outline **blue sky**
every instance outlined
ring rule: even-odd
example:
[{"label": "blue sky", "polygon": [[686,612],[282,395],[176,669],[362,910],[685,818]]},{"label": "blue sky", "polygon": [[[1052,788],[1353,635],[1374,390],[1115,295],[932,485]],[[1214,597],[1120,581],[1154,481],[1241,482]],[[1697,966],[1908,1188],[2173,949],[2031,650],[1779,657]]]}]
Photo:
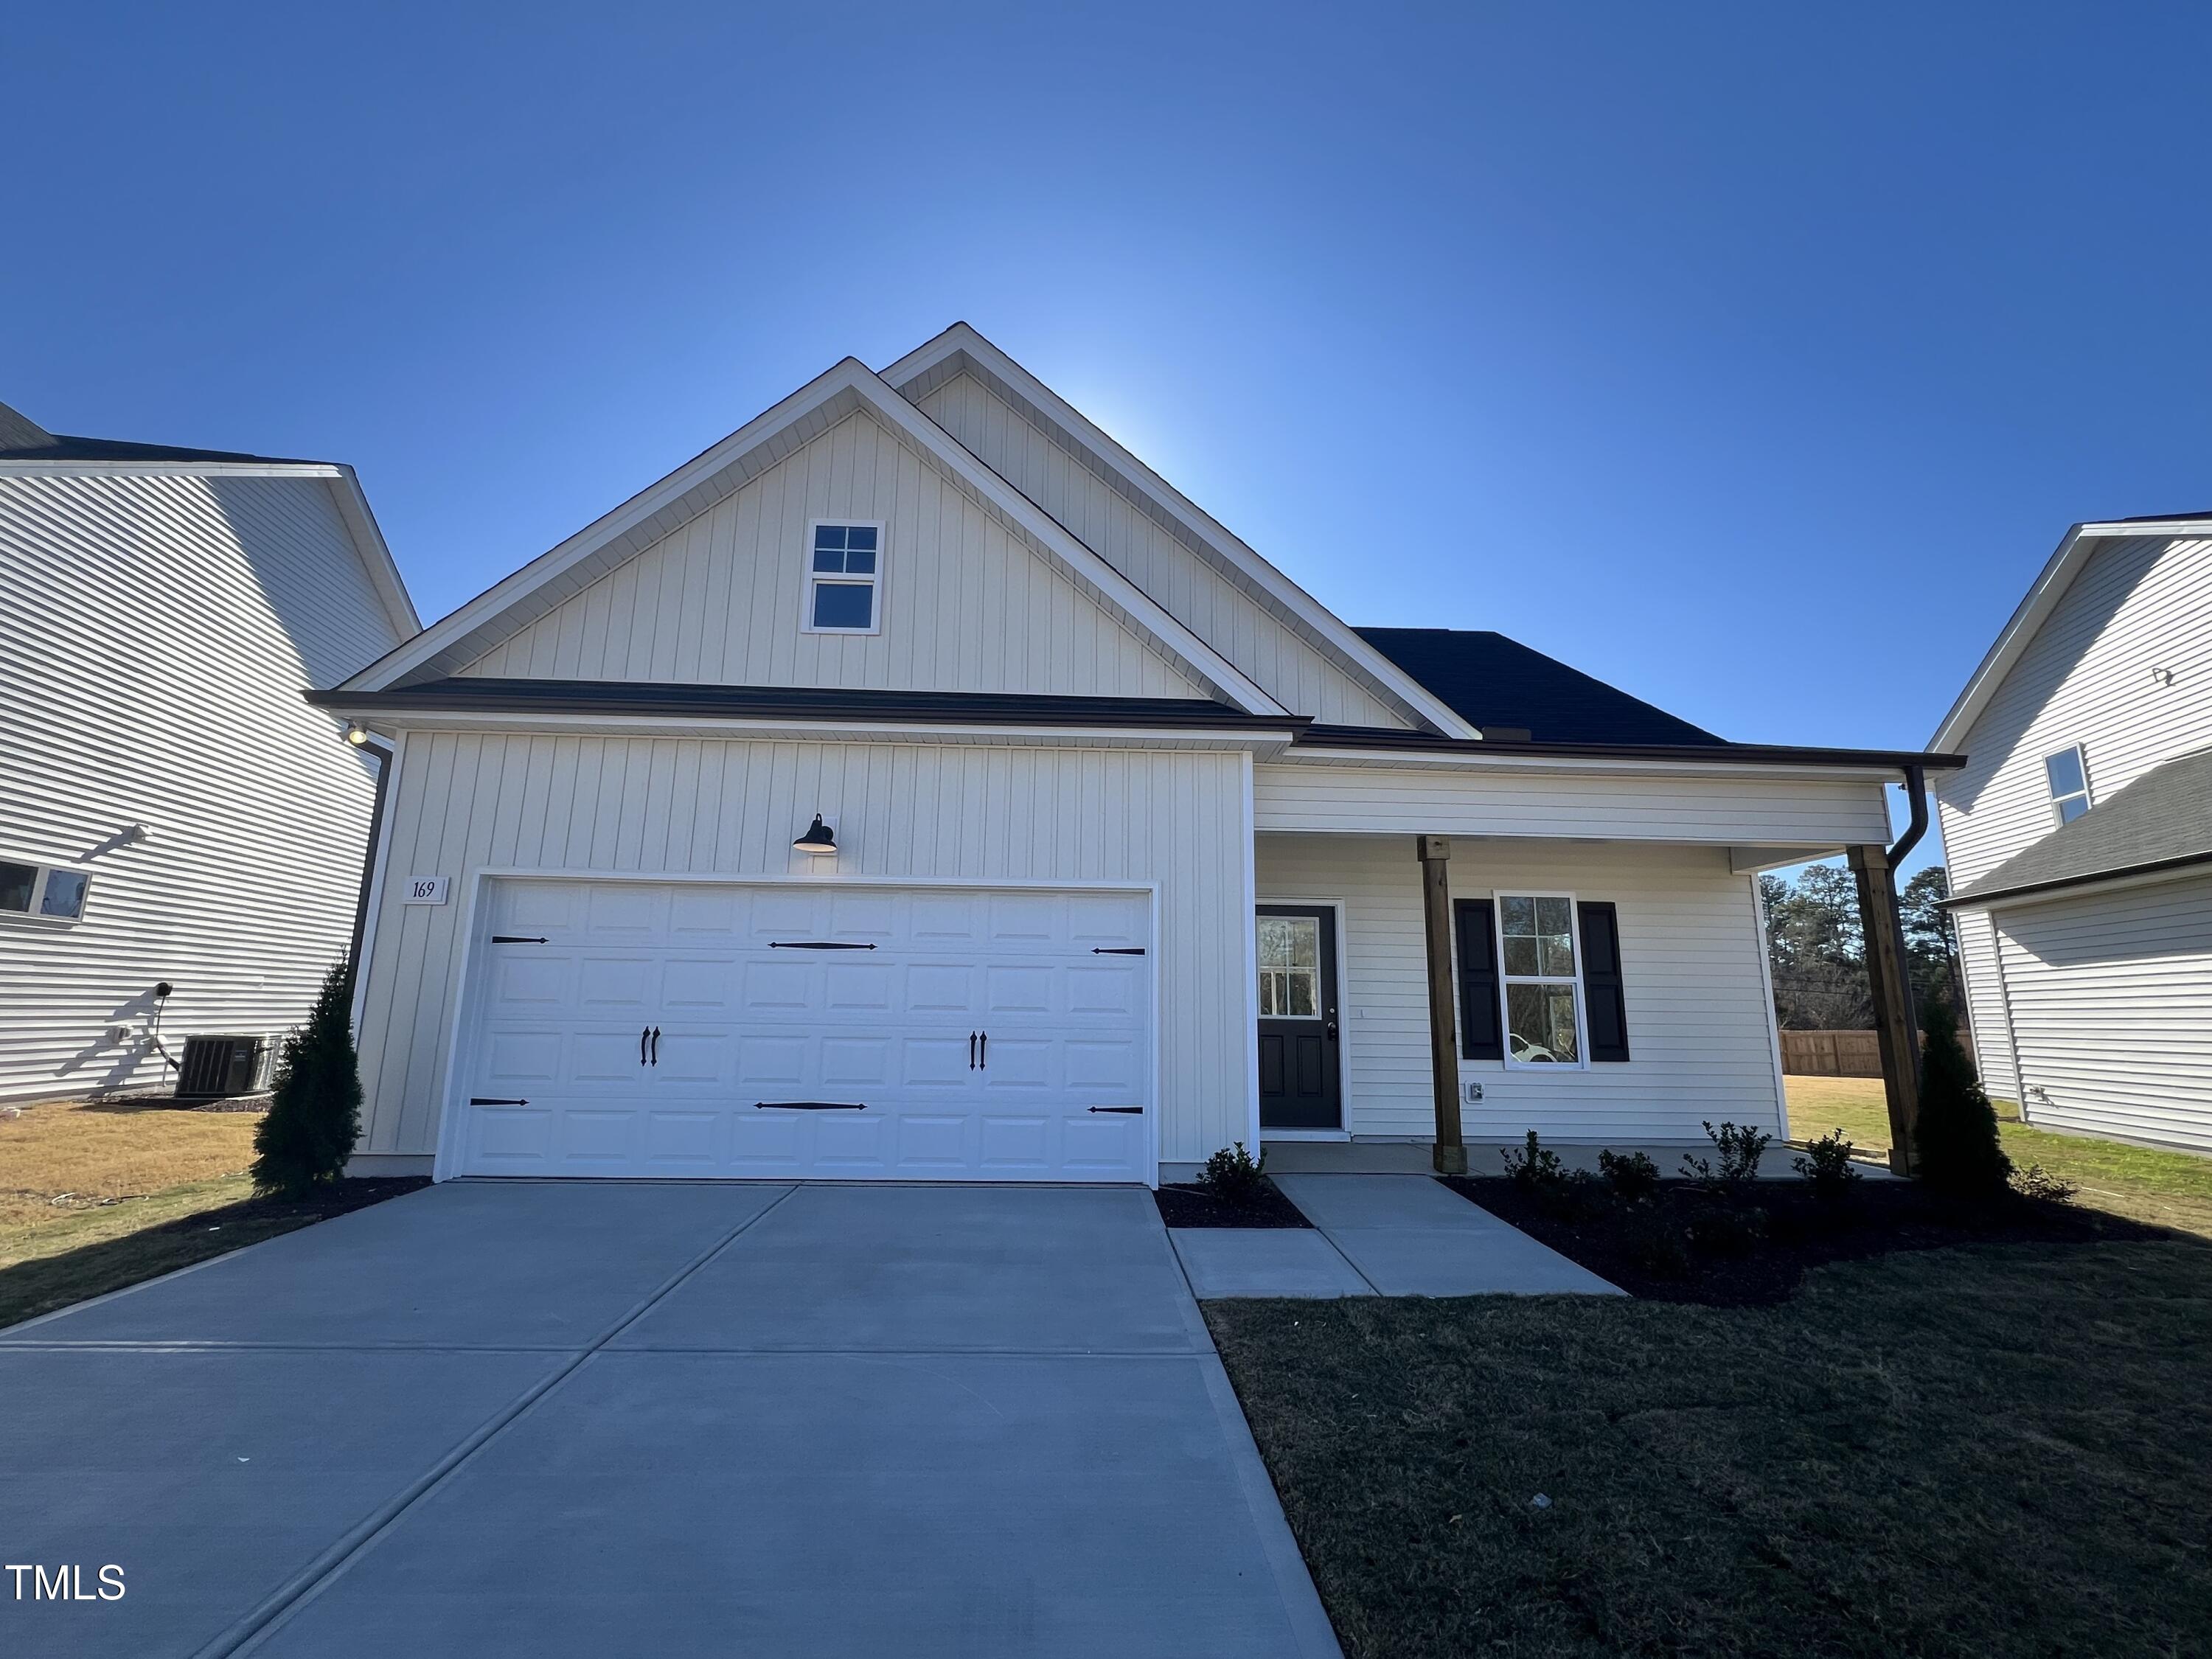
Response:
[{"label": "blue sky", "polygon": [[0,23],[0,105],[10,112],[9,247],[0,264],[0,396],[55,429],[352,461],[427,617],[449,610],[849,352],[878,367],[958,317],[974,322],[1352,622],[1497,628],[1740,740],[1917,746],[2069,522],[2212,507],[2212,246],[2200,76],[2212,40],[2204,7],[1470,5],[1420,9],[1124,3],[1104,7],[702,6],[48,8]]}]

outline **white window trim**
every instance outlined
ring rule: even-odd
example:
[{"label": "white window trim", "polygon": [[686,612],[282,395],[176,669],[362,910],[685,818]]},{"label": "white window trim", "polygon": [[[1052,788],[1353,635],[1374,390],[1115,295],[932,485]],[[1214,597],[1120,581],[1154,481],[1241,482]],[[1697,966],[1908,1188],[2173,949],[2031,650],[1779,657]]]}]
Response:
[{"label": "white window trim", "polygon": [[[2039,763],[2045,781],[2047,805],[2054,823],[2063,825],[2066,821],[2060,811],[2063,802],[2078,798],[2085,803],[2085,810],[2094,810],[2094,795],[2083,745],[2079,741],[2045,753]],[[2050,759],[2069,752],[2075,756],[2083,785],[2080,792],[2062,796],[2053,793],[2048,764]]]},{"label": "white window trim", "polygon": [[[94,871],[66,860],[58,861],[0,850],[0,862],[33,866],[37,872],[33,882],[29,909],[24,911],[0,908],[0,922],[31,924],[51,928],[66,928],[81,925],[89,909]],[[82,903],[76,915],[50,915],[40,913],[49,879],[57,871],[84,876],[86,887]]]},{"label": "white window trim", "polygon": [[[1574,892],[1522,888],[1492,890],[1492,902],[1503,1063],[1508,1069],[1540,1073],[1587,1071],[1589,1067],[1588,1004],[1577,897]],[[1568,983],[1567,977],[1556,975],[1509,975],[1506,969],[1504,899],[1507,898],[1564,898],[1570,903],[1570,935],[1573,954],[1577,1058],[1574,1062],[1516,1060],[1513,1055],[1508,986],[1516,983]]]},{"label": "white window trim", "polygon": [[[808,520],[803,553],[803,568],[801,631],[807,634],[855,637],[872,636],[882,634],[885,599],[884,579],[887,552],[887,527],[884,521],[841,517],[825,517]],[[874,528],[877,538],[876,568],[872,575],[861,576],[839,573],[816,573],[813,565],[817,530],[823,526]],[[864,629],[816,626],[814,620],[816,586],[823,580],[847,585],[865,582],[872,587],[872,626]]]}]

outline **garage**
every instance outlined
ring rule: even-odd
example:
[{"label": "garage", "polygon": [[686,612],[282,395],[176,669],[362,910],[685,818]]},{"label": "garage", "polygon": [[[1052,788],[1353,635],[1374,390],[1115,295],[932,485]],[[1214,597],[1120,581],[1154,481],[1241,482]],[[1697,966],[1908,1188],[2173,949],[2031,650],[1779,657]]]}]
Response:
[{"label": "garage", "polygon": [[445,1170],[463,1176],[1142,1182],[1152,1177],[1152,896],[1149,890],[656,879],[504,878],[485,881],[478,904]]}]

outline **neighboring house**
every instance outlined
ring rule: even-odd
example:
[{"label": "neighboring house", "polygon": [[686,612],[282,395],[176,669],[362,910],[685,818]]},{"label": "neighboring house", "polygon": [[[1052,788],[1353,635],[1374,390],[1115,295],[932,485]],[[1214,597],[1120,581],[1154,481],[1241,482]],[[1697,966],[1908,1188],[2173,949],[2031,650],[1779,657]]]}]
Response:
[{"label": "neighboring house", "polygon": [[1984,1080],[1991,1093],[2019,1101],[2025,1118],[2046,1126],[2149,1142],[2212,1149],[2212,514],[2077,525],[2067,534],[1978,668],[1936,734],[1936,746],[1968,751],[1969,762],[1936,787],[1972,1023]]},{"label": "neighboring house", "polygon": [[[173,1085],[185,1039],[199,1035],[271,1038],[304,1017],[319,979],[352,937],[377,769],[340,739],[344,723],[301,703],[302,689],[335,684],[420,628],[352,471],[338,465],[52,434],[3,404],[0,410],[0,1098],[33,1099]],[[225,1066],[224,1090],[252,1079]]]},{"label": "neighboring house", "polygon": [[[1344,1154],[1424,1167],[1455,1104],[1480,1169],[1530,1127],[1565,1141],[1702,1141],[1701,1119],[1781,1127],[1782,1091],[1754,873],[1889,836],[1883,785],[1941,757],[1733,745],[1493,633],[1352,629],[964,324],[878,374],[850,358],[335,690],[313,698],[397,746],[358,1018],[368,1106],[360,1172],[1147,1182],[1182,1176],[1231,1141],[1376,1142]],[[1378,505],[1376,557],[1408,532]]]}]

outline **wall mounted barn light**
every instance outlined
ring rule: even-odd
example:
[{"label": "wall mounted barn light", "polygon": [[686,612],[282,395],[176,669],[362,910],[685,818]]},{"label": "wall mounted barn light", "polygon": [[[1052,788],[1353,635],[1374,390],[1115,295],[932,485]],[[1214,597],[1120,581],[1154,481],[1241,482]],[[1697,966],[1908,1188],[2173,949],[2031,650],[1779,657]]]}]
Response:
[{"label": "wall mounted barn light", "polygon": [[823,817],[817,811],[810,826],[792,843],[796,849],[813,856],[834,855],[837,850],[833,829],[824,823]]}]

